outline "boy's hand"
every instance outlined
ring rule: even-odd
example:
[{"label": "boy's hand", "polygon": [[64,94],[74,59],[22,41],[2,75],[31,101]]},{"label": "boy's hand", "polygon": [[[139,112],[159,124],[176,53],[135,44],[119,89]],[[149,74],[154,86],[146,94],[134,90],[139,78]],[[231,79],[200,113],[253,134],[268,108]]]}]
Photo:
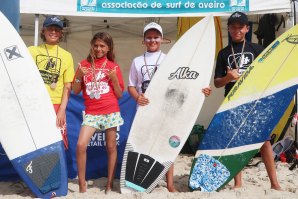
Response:
[{"label": "boy's hand", "polygon": [[149,102],[148,98],[145,97],[143,93],[139,95],[136,101],[137,101],[137,104],[141,106],[144,106],[149,104]]},{"label": "boy's hand", "polygon": [[238,80],[240,76],[239,71],[239,69],[231,69],[231,68],[227,66],[227,75],[226,76],[231,80],[229,81]]}]

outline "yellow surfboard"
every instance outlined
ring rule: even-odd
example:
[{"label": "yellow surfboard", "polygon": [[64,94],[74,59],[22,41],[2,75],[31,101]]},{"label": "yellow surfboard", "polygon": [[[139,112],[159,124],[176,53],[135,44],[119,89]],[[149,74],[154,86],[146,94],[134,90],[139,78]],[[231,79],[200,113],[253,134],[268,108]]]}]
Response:
[{"label": "yellow surfboard", "polygon": [[209,125],[204,137],[198,148],[193,164],[189,182],[189,186],[193,191],[198,189],[209,192],[216,190],[228,183],[248,162],[259,150],[278,123],[286,111],[296,92],[298,87],[298,67],[297,63],[298,47],[298,25],[296,25],[278,38],[267,47],[253,62],[246,70],[235,84],[228,94]]},{"label": "yellow surfboard", "polygon": [[291,122],[291,116],[294,114],[295,110],[295,103],[294,98],[290,103],[284,114],[281,118],[276,126],[273,130],[271,134],[271,144],[273,144],[279,141],[280,140],[282,140]]}]

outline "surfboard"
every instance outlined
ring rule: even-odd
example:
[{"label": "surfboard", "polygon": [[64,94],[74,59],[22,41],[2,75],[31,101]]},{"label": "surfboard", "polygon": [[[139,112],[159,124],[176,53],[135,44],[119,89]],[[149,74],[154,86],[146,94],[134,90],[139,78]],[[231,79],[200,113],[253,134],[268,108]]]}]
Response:
[{"label": "surfboard", "polygon": [[[135,191],[144,192],[151,192],[173,163],[188,137],[199,113],[205,98],[201,90],[209,85],[213,68],[215,52],[215,34],[213,17],[209,16],[204,19],[194,26],[181,37],[170,50],[168,54],[162,62],[158,70],[154,76],[145,94],[150,101],[149,105],[145,106],[139,107],[133,122],[126,145],[121,171],[120,182],[121,193],[127,193]],[[196,40],[188,39],[190,38],[197,38]]]},{"label": "surfboard", "polygon": [[53,106],[40,74],[26,46],[21,38],[14,28],[0,11],[0,21],[1,27],[0,34],[2,38],[0,44],[0,97],[1,101],[0,110],[0,137],[1,143],[8,157],[15,169],[23,180],[32,191],[36,197],[43,198],[50,198],[56,196],[63,196],[67,194],[67,174],[65,154],[62,138],[60,131],[56,126],[56,117]]},{"label": "surfboard", "polygon": [[[222,102],[224,98],[224,88],[220,88],[222,89],[213,89],[212,93],[204,103],[199,115],[195,123],[201,125],[207,128],[216,112]],[[177,37],[179,38],[191,27],[199,21],[203,19],[205,17],[178,17],[177,28]],[[221,18],[217,16],[214,16],[215,27],[216,41],[216,45],[215,58],[218,53],[223,47],[222,31]],[[214,84],[212,80],[210,84],[212,88],[213,88],[214,88]],[[195,40],[197,38],[195,37],[191,39]],[[196,148],[198,146],[195,146],[195,150]],[[214,73],[211,75],[214,76]]]},{"label": "surfboard", "polygon": [[280,119],[278,123],[273,130],[270,136],[271,136],[271,144],[274,144],[283,139],[291,123],[292,116],[294,115],[295,111],[295,104],[294,99],[293,99],[288,106],[282,117]]},{"label": "surfboard", "polygon": [[193,162],[189,180],[189,186],[191,190],[199,190],[209,192],[214,191],[219,189],[231,180],[248,162],[258,151],[263,144],[267,139],[284,113],[291,101],[297,89],[298,77],[297,69],[298,39],[298,26],[295,26],[278,38],[260,54],[236,83],[224,100],[211,122],[206,131],[203,139],[199,146]]}]

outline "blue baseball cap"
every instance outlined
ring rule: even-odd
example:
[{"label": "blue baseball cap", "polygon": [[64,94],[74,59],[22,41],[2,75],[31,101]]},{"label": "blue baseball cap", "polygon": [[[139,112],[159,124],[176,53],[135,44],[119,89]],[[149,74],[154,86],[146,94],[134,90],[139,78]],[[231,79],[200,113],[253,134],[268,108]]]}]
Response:
[{"label": "blue baseball cap", "polygon": [[43,24],[43,27],[47,27],[53,25],[55,25],[62,29],[63,29],[64,25],[63,27],[63,22],[60,20],[58,16],[48,16],[45,20]]}]

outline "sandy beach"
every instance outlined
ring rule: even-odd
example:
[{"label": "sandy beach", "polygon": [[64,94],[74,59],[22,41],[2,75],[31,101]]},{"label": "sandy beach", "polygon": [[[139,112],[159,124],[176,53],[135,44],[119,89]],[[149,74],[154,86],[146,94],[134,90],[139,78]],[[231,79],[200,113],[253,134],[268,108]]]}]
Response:
[{"label": "sandy beach", "polygon": [[[180,199],[203,198],[207,198],[211,199],[216,198],[226,199],[247,198],[247,199],[258,198],[287,199],[291,199],[298,198],[298,167],[290,172],[288,163],[276,162],[276,166],[278,179],[283,191],[277,191],[270,189],[270,183],[263,163],[261,163],[256,166],[245,167],[243,171],[243,187],[238,189],[232,189],[233,181],[232,181],[221,190],[219,192],[205,193],[197,191],[193,192],[189,192],[187,184],[188,183],[189,173],[193,156],[191,155],[179,155],[175,161],[174,178],[175,187],[181,192],[177,193],[169,193],[166,188],[166,183],[163,179],[151,194],[140,193],[126,194],[120,194],[119,179],[115,180],[113,192],[108,195],[104,193],[106,178],[102,178],[88,181],[88,188],[87,192],[83,194],[78,192],[79,188],[76,179],[69,179],[68,195],[61,198],[106,198],[121,199],[142,198],[146,199],[153,198],[171,198]],[[17,198],[34,198],[34,196],[24,183],[20,182],[0,182],[0,198],[12,199]],[[254,158],[251,164],[256,163],[262,159],[259,158]]]}]

